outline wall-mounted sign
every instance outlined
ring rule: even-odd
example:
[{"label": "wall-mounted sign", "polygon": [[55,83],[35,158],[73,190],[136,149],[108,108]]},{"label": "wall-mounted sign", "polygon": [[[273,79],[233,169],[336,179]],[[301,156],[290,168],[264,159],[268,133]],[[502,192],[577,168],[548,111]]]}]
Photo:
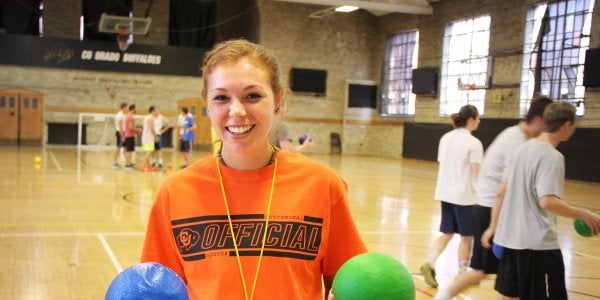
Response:
[{"label": "wall-mounted sign", "polygon": [[116,42],[79,40],[29,36],[25,35],[0,34],[0,64],[41,67],[75,69],[101,71],[192,76],[199,76],[202,57],[206,49],[181,47],[133,44],[125,51],[120,51]]}]

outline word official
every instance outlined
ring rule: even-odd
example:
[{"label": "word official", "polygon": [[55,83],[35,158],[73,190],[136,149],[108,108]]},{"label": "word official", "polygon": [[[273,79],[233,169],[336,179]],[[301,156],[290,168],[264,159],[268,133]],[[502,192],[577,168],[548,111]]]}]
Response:
[{"label": "word official", "polygon": [[161,64],[162,59],[161,55],[144,54],[134,53],[123,53],[107,51],[103,51],[83,50],[81,53],[81,60],[92,60],[96,61],[117,62],[127,63],[142,64],[150,64],[157,65]]}]

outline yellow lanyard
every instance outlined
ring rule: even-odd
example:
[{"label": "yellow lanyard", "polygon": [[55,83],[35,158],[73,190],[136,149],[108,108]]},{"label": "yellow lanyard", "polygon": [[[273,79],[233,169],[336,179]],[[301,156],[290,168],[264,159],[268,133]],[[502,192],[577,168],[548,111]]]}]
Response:
[{"label": "yellow lanyard", "polygon": [[[227,200],[222,176],[220,168],[219,157],[217,157],[217,167],[220,184],[227,215],[236,256],[245,297],[246,300],[252,300],[254,295],[257,280],[260,270],[267,235],[270,213],[271,206],[273,195],[278,162],[277,157],[275,157],[273,174],[266,215],[264,230],[259,258],[252,286],[252,291],[248,297],[247,286],[244,278],[244,274],[238,248],[237,242],[234,231],[230,212]],[[273,152],[275,151],[271,146]]]}]

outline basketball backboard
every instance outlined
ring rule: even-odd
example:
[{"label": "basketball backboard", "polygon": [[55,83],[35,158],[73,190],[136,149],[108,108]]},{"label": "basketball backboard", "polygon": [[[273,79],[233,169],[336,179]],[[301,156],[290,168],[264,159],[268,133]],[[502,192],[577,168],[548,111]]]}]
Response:
[{"label": "basketball backboard", "polygon": [[99,32],[112,33],[121,33],[122,29],[126,29],[128,34],[139,35],[146,35],[148,31],[151,24],[152,18],[150,17],[145,18],[135,17],[120,16],[103,13],[101,16],[98,27]]}]

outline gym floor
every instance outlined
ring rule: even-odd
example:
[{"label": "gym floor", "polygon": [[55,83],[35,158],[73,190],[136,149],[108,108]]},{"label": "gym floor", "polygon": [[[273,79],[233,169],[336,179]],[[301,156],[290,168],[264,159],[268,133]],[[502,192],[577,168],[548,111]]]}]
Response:
[{"label": "gym floor", "polygon": [[[114,277],[123,269],[139,262],[146,222],[156,188],[165,177],[176,171],[177,167],[158,172],[115,170],[111,168],[113,152],[109,150],[83,151],[79,159],[76,149],[71,147],[22,147],[0,146],[0,199],[2,206],[0,213],[0,299],[103,299],[106,289]],[[412,274],[417,290],[417,299],[431,299],[437,290],[428,287],[419,273],[419,266],[425,262],[429,247],[437,236],[440,216],[439,203],[433,200],[437,163],[416,160],[330,155],[309,155],[311,158],[329,165],[340,173],[348,183],[352,211],[360,231],[370,251],[386,253],[399,259]],[[566,266],[567,287],[570,299],[599,299],[600,270],[599,237],[587,238],[578,236],[573,229],[572,220],[559,218],[559,236]],[[565,198],[570,204],[591,209],[599,209],[600,184],[568,181],[565,188]],[[454,238],[437,262],[438,279],[442,287],[449,285],[457,273],[456,252],[458,239]],[[494,278],[490,278],[462,292],[457,299],[494,299],[496,294],[493,290]],[[164,154],[165,162],[179,167],[183,159],[176,152],[168,150]],[[205,152],[195,152],[195,158],[211,154]]]}]

